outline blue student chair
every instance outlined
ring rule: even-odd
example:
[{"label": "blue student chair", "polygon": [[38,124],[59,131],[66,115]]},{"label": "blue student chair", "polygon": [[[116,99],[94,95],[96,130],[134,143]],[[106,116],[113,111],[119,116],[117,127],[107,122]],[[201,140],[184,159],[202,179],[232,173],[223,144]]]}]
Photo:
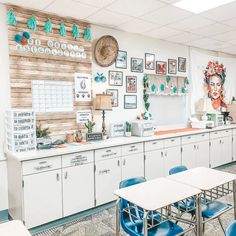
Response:
[{"label": "blue student chair", "polygon": [[[204,220],[207,219],[212,219],[217,218],[223,231],[225,233],[222,222],[220,218],[221,213],[222,213],[226,210],[232,206],[229,204],[224,203],[216,200],[212,201],[209,200],[203,203],[202,204],[202,216]],[[170,175],[178,173],[187,170],[187,167],[185,166],[177,166],[169,170],[169,173]],[[193,198],[189,198],[188,202],[187,200],[188,208],[189,209],[190,209],[189,213],[191,214],[194,219],[195,217],[195,213],[194,204]],[[179,207],[182,212],[186,211],[187,207],[186,202],[179,202],[181,203],[176,203],[174,204],[177,209]],[[203,224],[203,232],[205,229],[205,224]],[[192,212],[191,210],[191,205],[193,208]]]},{"label": "blue student chair", "polygon": [[226,236],[235,236],[236,234],[236,220],[232,221],[234,222],[231,222],[229,226],[227,227],[226,232]]},{"label": "blue student chair", "polygon": [[[120,204],[120,219],[121,225],[123,229],[128,235],[133,236],[143,236],[143,209],[123,199],[121,199]],[[160,216],[158,212],[150,212],[148,216],[148,220],[151,224],[151,220],[153,219],[154,224],[159,223],[159,224],[153,227],[148,230],[148,236],[173,236],[181,233],[183,230],[182,228],[173,222],[169,220],[163,221],[165,222],[160,223]],[[123,188],[141,183],[146,182],[145,178],[141,177],[137,177],[139,178],[133,178],[121,181],[119,187],[119,188]],[[128,212],[123,210],[128,208],[129,207],[133,207]]]}]

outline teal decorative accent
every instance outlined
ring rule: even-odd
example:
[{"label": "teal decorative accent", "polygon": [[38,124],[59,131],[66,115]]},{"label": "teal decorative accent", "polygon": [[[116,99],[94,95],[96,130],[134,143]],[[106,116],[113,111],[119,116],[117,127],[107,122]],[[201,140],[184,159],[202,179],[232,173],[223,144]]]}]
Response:
[{"label": "teal decorative accent", "polygon": [[156,88],[155,84],[152,84],[151,89],[152,92],[155,92]]},{"label": "teal decorative accent", "polygon": [[16,26],[17,24],[16,18],[14,13],[13,9],[10,9],[7,15],[7,23],[10,25]]},{"label": "teal decorative accent", "polygon": [[28,28],[32,30],[32,31],[36,31],[37,27],[37,22],[34,16],[32,16],[27,22],[27,24]]},{"label": "teal decorative accent", "polygon": [[144,75],[143,80],[143,84],[144,88],[143,91],[143,95],[144,105],[147,112],[149,108],[150,107],[150,103],[148,102],[149,96],[147,93],[147,89],[149,88],[149,79],[147,75]]},{"label": "teal decorative accent", "polygon": [[30,37],[30,33],[25,31],[26,32],[23,32],[22,36],[23,34],[23,38],[24,37],[27,39],[31,38]]},{"label": "teal decorative accent", "polygon": [[171,77],[169,76],[168,77],[167,75],[166,80],[168,84],[171,80]]},{"label": "teal decorative accent", "polygon": [[145,108],[148,112],[150,105],[150,103],[145,103]]},{"label": "teal decorative accent", "polygon": [[75,39],[79,38],[80,32],[79,30],[79,26],[75,24],[74,23],[72,30],[72,35],[74,38]]},{"label": "teal decorative accent", "polygon": [[50,19],[49,19],[45,22],[44,31],[46,33],[52,33],[52,23]]},{"label": "teal decorative accent", "polygon": [[177,93],[177,86],[174,86],[173,91],[174,94]]},{"label": "teal decorative accent", "polygon": [[61,21],[60,25],[60,29],[59,32],[60,30],[60,35],[64,37],[66,36],[66,29],[63,21]]},{"label": "teal decorative accent", "polygon": [[185,91],[185,88],[183,87],[182,86],[181,91],[184,95]]},{"label": "teal decorative accent", "polygon": [[146,104],[149,98],[149,96],[146,92],[143,96],[143,99]]},{"label": "teal decorative accent", "polygon": [[163,91],[165,90],[165,85],[163,84],[160,85],[160,90]]},{"label": "teal decorative accent", "polygon": [[90,27],[86,27],[84,33],[84,38],[86,41],[90,41],[91,39],[91,31]]},{"label": "teal decorative accent", "polygon": [[106,82],[106,78],[103,73],[97,73],[95,77],[94,78],[95,82],[100,83],[98,82],[105,83]]},{"label": "teal decorative accent", "polygon": [[17,43],[21,43],[22,41],[22,35],[18,34],[15,35],[15,40]]},{"label": "teal decorative accent", "polygon": [[187,78],[186,80],[186,85],[189,85],[190,83],[190,82]]}]

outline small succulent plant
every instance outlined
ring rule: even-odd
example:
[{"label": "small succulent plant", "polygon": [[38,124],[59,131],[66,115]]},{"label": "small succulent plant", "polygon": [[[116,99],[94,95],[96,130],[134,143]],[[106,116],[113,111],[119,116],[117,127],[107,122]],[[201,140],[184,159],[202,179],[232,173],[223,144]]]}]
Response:
[{"label": "small succulent plant", "polygon": [[89,121],[88,119],[88,121],[85,125],[86,129],[87,127],[88,133],[92,133],[93,129],[94,125],[95,127],[95,122]]},{"label": "small succulent plant", "polygon": [[41,125],[42,124],[40,124],[36,126],[36,137],[39,138],[48,138],[50,133],[49,128],[45,128],[43,129]]},{"label": "small succulent plant", "polygon": [[126,123],[126,130],[125,128],[126,132],[131,132],[131,123],[127,122]]}]

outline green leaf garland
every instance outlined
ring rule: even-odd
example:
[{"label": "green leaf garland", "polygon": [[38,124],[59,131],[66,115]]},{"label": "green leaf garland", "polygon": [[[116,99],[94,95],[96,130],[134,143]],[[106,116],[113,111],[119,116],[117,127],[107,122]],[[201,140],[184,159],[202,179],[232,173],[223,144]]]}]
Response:
[{"label": "green leaf garland", "polygon": [[44,31],[46,33],[52,33],[52,23],[50,19],[49,19],[45,22]]},{"label": "green leaf garland", "polygon": [[150,106],[150,103],[148,102],[149,96],[148,92],[147,94],[147,90],[149,87],[149,79],[147,75],[146,74],[143,78],[143,87],[144,85],[143,93],[143,97],[144,105],[147,112]]},{"label": "green leaf garland", "polygon": [[37,22],[34,16],[32,16],[27,22],[27,24],[28,28],[32,30],[32,31],[36,31],[37,27]]},{"label": "green leaf garland", "polygon": [[75,39],[79,38],[80,34],[79,27],[78,25],[74,24],[72,30],[72,35],[74,38]]},{"label": "green leaf garland", "polygon": [[10,25],[16,26],[17,24],[16,18],[14,13],[13,9],[10,9],[7,15],[7,23]]},{"label": "green leaf garland", "polygon": [[66,30],[63,20],[60,24],[60,35],[64,37],[66,36]]},{"label": "green leaf garland", "polygon": [[86,27],[84,33],[84,38],[86,41],[90,41],[91,39],[91,31],[90,27]]},{"label": "green leaf garland", "polygon": [[174,94],[177,93],[177,86],[174,86],[173,91]]}]

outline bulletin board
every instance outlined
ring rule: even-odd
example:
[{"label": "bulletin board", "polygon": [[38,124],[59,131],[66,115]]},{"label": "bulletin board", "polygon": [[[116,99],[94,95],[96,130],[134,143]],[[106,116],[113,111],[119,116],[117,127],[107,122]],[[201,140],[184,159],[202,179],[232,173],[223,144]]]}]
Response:
[{"label": "bulletin board", "polygon": [[[81,73],[92,74],[92,46],[91,41],[83,40],[85,27],[90,26],[90,24],[70,18],[66,18],[41,12],[25,9],[15,6],[8,5],[7,10],[13,9],[16,17],[17,22],[16,26],[9,25],[8,30],[10,66],[11,107],[21,109],[32,109],[32,81],[55,81],[70,82],[74,84],[74,79],[75,73]],[[62,135],[66,132],[78,129],[76,122],[76,112],[83,109],[91,109],[92,103],[87,101],[83,102],[75,102],[74,88],[73,91],[73,111],[57,112],[36,112],[37,124],[41,123],[43,127],[49,127],[52,135]],[[31,51],[21,51],[17,48],[17,44],[14,39],[16,34],[21,34],[25,31],[30,33],[32,39],[39,39],[41,42],[41,47],[47,49],[49,40],[63,44],[77,45],[83,47],[87,58],[82,58],[42,53],[34,53]],[[32,15],[35,16],[37,23],[37,29],[35,32],[27,28],[27,21]],[[47,19],[51,20],[53,27],[53,33],[44,33],[44,26]],[[74,39],[72,36],[72,28],[73,24],[79,25],[80,35],[78,39]],[[60,22],[63,21],[67,31],[67,35],[64,37],[59,34]]]}]

